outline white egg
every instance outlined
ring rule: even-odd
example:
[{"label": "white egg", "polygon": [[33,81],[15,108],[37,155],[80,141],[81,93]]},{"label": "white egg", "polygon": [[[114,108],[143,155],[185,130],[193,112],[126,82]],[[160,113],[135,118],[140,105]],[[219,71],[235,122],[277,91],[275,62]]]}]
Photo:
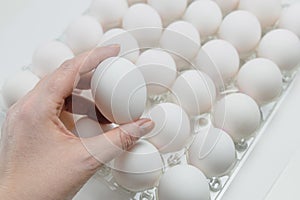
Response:
[{"label": "white egg", "polygon": [[7,79],[2,87],[2,92],[4,103],[5,103],[7,107],[9,107],[16,103],[17,101],[23,97],[36,86],[40,79],[30,71],[28,70],[23,70],[25,71],[18,72],[8,79]]},{"label": "white egg", "polygon": [[31,69],[34,74],[41,78],[45,77],[46,75],[51,73],[67,60],[72,58],[74,57],[73,53],[70,48],[61,42],[57,41],[51,41],[45,43],[37,48],[37,49],[34,53],[32,59],[32,64]]},{"label": "white egg", "polygon": [[96,104],[101,113],[109,120],[114,123],[119,124],[123,124],[135,121],[140,118],[144,111],[146,103],[147,97],[147,93],[146,84],[143,75],[133,63],[123,58],[117,57],[113,57],[105,60],[99,65],[94,74],[92,78],[91,83],[92,93]]},{"label": "white egg", "polygon": [[95,176],[94,176],[86,183],[76,195],[73,199],[74,200],[97,200],[101,199],[108,200],[108,199],[115,200],[126,200],[130,199],[130,195],[128,193],[116,191],[117,190],[112,190],[107,182],[99,177]]},{"label": "white egg", "polygon": [[278,25],[280,28],[287,29],[293,32],[300,38],[300,25],[299,21],[300,17],[300,3],[295,3],[291,5],[285,10],[284,10],[281,16],[279,21],[279,25]]},{"label": "white egg", "polygon": [[113,175],[117,183],[126,189],[133,191],[141,191],[152,188],[157,185],[158,180],[162,173],[163,163],[160,155],[157,150],[153,145],[148,142],[144,141],[138,141],[136,145],[127,152],[125,152],[118,157],[114,161],[114,166]]},{"label": "white egg", "polygon": [[206,178],[202,172],[197,168],[190,165],[177,165],[177,166],[170,168],[161,178],[159,182],[158,193],[159,200],[210,200],[210,194],[208,182]]},{"label": "white egg", "polygon": [[177,76],[177,71],[176,64],[172,56],[166,52],[158,49],[151,49],[142,53],[138,59],[136,64],[143,74],[147,85],[147,90],[149,95],[161,94],[162,93],[168,91],[171,87]]},{"label": "white egg", "polygon": [[228,95],[224,97],[215,104],[212,110],[212,121],[215,126],[216,127],[225,131],[232,137],[234,141],[238,142],[242,139],[247,139],[259,128],[261,120],[261,115],[260,110],[256,102],[252,98],[247,95],[239,93],[234,93]]},{"label": "white egg", "polygon": [[105,30],[116,27],[120,27],[122,22],[122,18],[123,18],[128,9],[128,5],[127,0],[93,0],[90,6],[89,10],[89,14],[97,18]]},{"label": "white egg", "polygon": [[102,27],[94,17],[88,16],[81,16],[70,24],[67,29],[65,34],[65,38],[66,44],[70,47],[74,54],[79,54],[86,51],[90,50],[96,47],[100,40],[103,34],[103,30]]},{"label": "white egg", "polygon": [[157,11],[147,4],[139,3],[140,4],[135,4],[129,8],[129,9],[126,13],[123,19],[123,28],[126,30],[130,31],[137,40],[139,44],[140,48],[157,47],[158,45],[159,38],[161,37],[162,29],[162,22],[161,18],[157,12]]},{"label": "white egg", "polygon": [[233,45],[238,51],[241,57],[244,58],[250,55],[254,51],[258,44],[261,38],[261,32],[262,34],[261,26],[257,18],[251,13],[247,11],[234,11],[225,17],[219,29],[219,33],[218,34],[220,38],[228,41],[233,44]]},{"label": "white egg", "polygon": [[285,71],[289,71],[293,69],[299,64],[300,60],[300,41],[296,34],[288,30],[282,29],[277,29],[272,31],[271,31],[264,36],[261,41],[258,47],[257,52],[258,57],[261,57],[266,58],[271,60],[277,64],[281,70]]},{"label": "white egg", "polygon": [[217,87],[222,87],[229,83],[233,79],[237,73],[239,69],[240,60],[239,55],[237,51],[232,44],[224,40],[212,40],[206,43],[200,50],[195,60],[196,66],[211,77]]},{"label": "white egg", "polygon": [[145,3],[148,1],[146,0],[128,0],[128,4],[131,5],[138,3]]},{"label": "white egg", "polygon": [[163,24],[166,25],[170,24],[172,22],[181,18],[182,17],[187,6],[187,0],[147,0],[148,4],[152,6],[155,10],[156,9],[162,18]]},{"label": "white egg", "polygon": [[275,63],[270,60],[262,58],[258,58],[249,61],[243,65],[238,74],[237,79],[237,85],[240,91],[248,95],[254,99],[258,104],[262,104],[269,103],[281,94],[282,88],[282,76],[281,72],[279,68]]},{"label": "white egg", "polygon": [[217,177],[224,175],[230,171],[233,167],[236,160],[236,156],[235,147],[234,143],[229,135],[225,132],[223,130],[211,127],[207,130],[199,132],[193,142],[188,151],[188,163],[200,169],[208,178]]},{"label": "white egg", "polygon": [[74,129],[72,132],[77,136],[81,138],[89,138],[97,136],[103,133],[104,133],[104,131],[101,126],[100,124],[93,120],[87,117],[83,117],[76,121]]},{"label": "white egg", "polygon": [[214,2],[210,0],[202,0],[200,1],[196,1],[189,5],[183,17],[183,19],[191,23],[196,27],[200,34],[202,40],[206,39],[208,37],[213,35],[217,32],[220,25],[222,21],[222,13],[218,5]]},{"label": "white egg", "polygon": [[161,153],[168,153],[178,151],[184,148],[188,140],[191,135],[191,129],[189,117],[183,109],[177,105],[172,103],[164,103],[157,105],[150,110],[148,114],[150,119],[154,121],[156,127],[146,136],[147,140],[156,146]]},{"label": "white egg", "polygon": [[219,6],[221,9],[224,16],[236,9],[238,7],[240,0],[214,0]]},{"label": "white egg", "polygon": [[140,51],[138,43],[131,33],[123,29],[115,28],[117,29],[112,29],[107,31],[103,36],[99,45],[100,46],[105,46],[109,45],[118,44],[120,45],[120,49],[119,56],[123,57],[133,62],[137,62],[136,61],[139,56]]},{"label": "white egg", "polygon": [[194,58],[199,50],[200,46],[201,48],[200,36],[197,30],[191,23],[184,21],[176,21],[169,25],[164,31],[160,40],[160,44],[161,48],[169,52],[173,55],[175,55],[175,59],[181,58],[190,61]]},{"label": "white egg", "polygon": [[280,16],[282,11],[281,0],[240,0],[239,7],[237,7],[241,10],[246,10],[254,14],[259,20],[263,29],[271,27],[276,23]]},{"label": "white egg", "polygon": [[216,90],[215,86],[213,82],[208,75],[197,70],[186,70],[178,77],[173,85],[172,90],[174,97],[177,102],[190,116],[194,116],[202,114],[210,111],[212,105],[213,105],[216,98]]}]

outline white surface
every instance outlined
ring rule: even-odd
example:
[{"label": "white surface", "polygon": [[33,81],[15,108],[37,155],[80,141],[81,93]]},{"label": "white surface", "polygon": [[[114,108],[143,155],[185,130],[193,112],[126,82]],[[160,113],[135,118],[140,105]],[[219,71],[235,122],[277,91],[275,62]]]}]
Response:
[{"label": "white surface", "polygon": [[[261,200],[265,199],[270,200],[280,200],[284,199],[293,200],[300,199],[299,186],[298,181],[300,178],[299,166],[300,168],[300,157],[299,152],[300,136],[299,132],[300,128],[298,112],[300,109],[300,97],[299,93],[300,87],[300,76],[298,75],[297,79],[290,93],[283,103],[251,155],[225,195],[223,200]],[[29,64],[34,50],[37,45],[47,40],[55,38],[61,35],[69,23],[87,8],[89,4],[89,0],[51,0],[46,1],[32,0],[0,0],[0,11],[1,15],[0,22],[0,52],[1,56],[0,63],[0,87],[5,78],[9,77],[16,69]]]},{"label": "white surface", "polygon": [[36,47],[45,41],[57,38],[62,35],[62,34],[70,22],[80,15],[89,6],[90,0],[78,0],[74,1],[70,0],[62,0],[64,1],[56,0],[47,1],[31,0],[0,0],[0,11],[1,15],[0,22],[0,53],[1,57],[0,62],[0,85],[1,87],[5,79],[9,77],[20,67],[27,66],[31,63],[31,58]]}]

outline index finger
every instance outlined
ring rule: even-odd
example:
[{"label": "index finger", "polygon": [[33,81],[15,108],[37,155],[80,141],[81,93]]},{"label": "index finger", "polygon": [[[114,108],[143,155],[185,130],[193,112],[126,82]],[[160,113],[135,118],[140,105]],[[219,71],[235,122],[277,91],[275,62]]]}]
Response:
[{"label": "index finger", "polygon": [[116,56],[119,52],[120,48],[119,45],[113,45],[109,46],[96,48],[88,52],[83,53],[77,56],[72,59],[68,60],[64,63],[53,73],[41,81],[40,85],[42,85],[43,91],[41,91],[45,96],[56,102],[60,102],[72,94],[73,89],[75,88],[79,81],[81,76],[91,71],[97,67],[102,61],[110,57]]}]

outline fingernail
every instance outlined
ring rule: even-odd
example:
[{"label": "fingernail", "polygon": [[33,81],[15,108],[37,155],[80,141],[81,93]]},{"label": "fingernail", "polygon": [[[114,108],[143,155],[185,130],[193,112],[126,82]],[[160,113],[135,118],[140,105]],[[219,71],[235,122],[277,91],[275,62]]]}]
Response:
[{"label": "fingernail", "polygon": [[153,129],[155,125],[153,121],[149,120],[139,125],[139,126],[141,130],[141,136],[145,136],[147,134]]}]

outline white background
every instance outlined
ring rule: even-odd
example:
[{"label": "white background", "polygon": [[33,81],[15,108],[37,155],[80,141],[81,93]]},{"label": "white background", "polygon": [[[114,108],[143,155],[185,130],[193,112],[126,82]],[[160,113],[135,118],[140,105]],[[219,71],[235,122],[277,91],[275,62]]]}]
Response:
[{"label": "white background", "polygon": [[[263,199],[274,200],[288,199],[289,200],[300,199],[299,185],[300,175],[300,125],[299,121],[300,105],[300,76],[298,76],[290,93],[283,102],[265,133],[227,192],[225,193],[224,200],[259,200]],[[33,52],[38,45],[44,41],[59,37],[71,21],[85,11],[91,0],[0,0],[0,88],[5,79],[11,76],[17,69],[30,64]]]}]

